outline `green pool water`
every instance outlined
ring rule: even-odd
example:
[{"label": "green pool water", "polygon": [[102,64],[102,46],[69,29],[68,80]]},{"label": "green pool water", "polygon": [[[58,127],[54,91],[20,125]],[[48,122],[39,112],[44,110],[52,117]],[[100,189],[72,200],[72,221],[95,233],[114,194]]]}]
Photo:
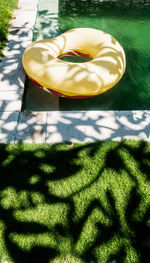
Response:
[{"label": "green pool water", "polygon": [[[126,70],[124,75],[117,85],[107,92],[101,95],[87,99],[71,99],[59,98],[59,109],[62,110],[143,110],[150,109],[150,4],[134,4],[129,2],[123,5],[120,1],[112,2],[103,2],[96,0],[91,1],[91,0],[82,1],[74,0],[69,1],[65,0],[59,0],[58,26],[58,30],[54,33],[52,37],[73,28],[82,27],[89,27],[102,30],[110,34],[118,40],[125,50],[126,58]],[[51,1],[40,0],[39,8],[42,7],[38,11],[36,27],[35,26],[34,40],[41,38],[46,38],[51,37],[47,34],[43,34],[45,28],[52,27],[52,22],[46,20],[46,24],[44,19],[50,17]]]}]

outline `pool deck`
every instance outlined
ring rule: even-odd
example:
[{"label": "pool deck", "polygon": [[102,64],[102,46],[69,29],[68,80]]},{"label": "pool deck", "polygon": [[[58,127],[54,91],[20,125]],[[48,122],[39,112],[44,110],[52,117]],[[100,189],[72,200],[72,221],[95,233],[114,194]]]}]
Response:
[{"label": "pool deck", "polygon": [[[21,112],[22,100],[24,92],[25,74],[22,65],[22,56],[25,49],[32,41],[33,36],[33,32],[36,16],[38,0],[19,0],[19,8],[14,12],[16,19],[11,20],[11,27],[9,32],[8,43],[4,51],[5,56],[0,63],[0,143],[15,143],[22,141],[32,143],[41,143],[46,142],[50,143],[63,142],[84,142],[100,140],[113,140],[134,139],[150,141],[150,111],[75,111],[53,111],[31,112],[29,111]],[[58,17],[58,0],[52,0],[52,19],[55,18],[55,27],[57,27],[56,17]]]}]

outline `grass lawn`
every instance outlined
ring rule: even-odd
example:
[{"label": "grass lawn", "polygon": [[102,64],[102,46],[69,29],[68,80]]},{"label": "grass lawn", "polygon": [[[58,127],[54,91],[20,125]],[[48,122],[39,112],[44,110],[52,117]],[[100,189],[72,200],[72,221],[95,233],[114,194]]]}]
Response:
[{"label": "grass lawn", "polygon": [[15,145],[5,144],[0,144],[0,262],[9,261],[7,262],[24,263],[30,262],[35,263],[106,263],[110,262],[119,263],[150,263],[150,143],[139,141],[130,141],[116,142],[110,141],[85,144],[75,144],[73,147],[65,144],[56,144],[52,145],[44,144],[39,145],[29,144],[19,144]]},{"label": "grass lawn", "polygon": [[7,41],[7,37],[9,25],[9,21],[13,15],[12,12],[16,7],[17,9],[17,4],[18,0],[0,0],[0,59],[2,56],[2,51]]}]

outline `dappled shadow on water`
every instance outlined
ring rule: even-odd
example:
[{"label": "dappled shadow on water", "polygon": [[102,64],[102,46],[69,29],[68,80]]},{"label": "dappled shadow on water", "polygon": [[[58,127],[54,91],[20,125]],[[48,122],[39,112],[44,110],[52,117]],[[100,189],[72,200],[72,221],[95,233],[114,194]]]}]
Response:
[{"label": "dappled shadow on water", "polygon": [[42,10],[38,10],[37,13],[37,19],[34,30],[33,38],[34,42],[35,40],[46,39],[53,38],[60,34],[58,27],[58,15],[57,11],[55,12],[50,9],[46,9]]},{"label": "dappled shadow on water", "polygon": [[0,198],[1,244],[3,244],[3,251],[1,257],[6,258],[16,263],[23,262],[73,262],[80,262],[84,263],[97,262],[130,262],[131,258],[136,262],[148,263],[150,254],[149,249],[149,236],[150,229],[148,224],[150,217],[149,195],[150,169],[149,159],[150,153],[150,149],[148,144],[144,142],[137,143],[128,141],[119,142],[110,142],[106,144],[105,142],[82,145],[66,146],[61,144],[32,146],[21,144],[12,147],[11,145],[0,145]]}]

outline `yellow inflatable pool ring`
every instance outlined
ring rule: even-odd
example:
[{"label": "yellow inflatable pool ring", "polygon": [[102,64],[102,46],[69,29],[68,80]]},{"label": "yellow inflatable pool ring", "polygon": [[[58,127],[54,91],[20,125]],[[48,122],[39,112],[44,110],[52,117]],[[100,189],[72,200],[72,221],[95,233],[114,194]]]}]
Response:
[{"label": "yellow inflatable pool ring", "polygon": [[[110,35],[102,31],[90,28],[77,28],[68,31],[55,38],[33,42],[25,51],[23,57],[23,66],[29,78],[39,86],[47,91],[56,95],[71,98],[84,98],[98,95],[105,92],[114,86],[121,78],[125,70],[126,64],[125,54],[123,49],[119,43]],[[91,58],[91,60],[87,62],[79,63],[66,62],[61,60],[60,57],[66,55],[82,55]]]}]

